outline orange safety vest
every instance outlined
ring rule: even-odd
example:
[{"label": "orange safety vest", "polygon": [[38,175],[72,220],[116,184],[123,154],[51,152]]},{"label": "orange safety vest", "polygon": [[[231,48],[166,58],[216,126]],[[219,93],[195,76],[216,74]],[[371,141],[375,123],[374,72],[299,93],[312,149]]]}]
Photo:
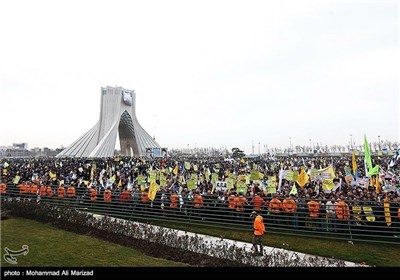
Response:
[{"label": "orange safety vest", "polygon": [[66,194],[65,188],[60,186],[58,189],[58,198],[63,198],[67,195]]},{"label": "orange safety vest", "polygon": [[263,204],[264,206],[264,199],[262,198],[258,195],[254,196],[250,203],[253,204],[253,209],[256,211],[260,211],[262,206]]},{"label": "orange safety vest", "polygon": [[47,196],[49,197],[53,197],[53,193],[54,194],[52,187],[51,189],[51,186],[48,186],[46,189]]},{"label": "orange safety vest", "polygon": [[30,193],[32,194],[36,194],[38,189],[38,186],[36,185],[32,185],[30,189]]},{"label": "orange safety vest", "polygon": [[107,189],[107,191],[106,189],[103,195],[103,198],[105,202],[110,203],[112,200],[112,195],[111,190]]},{"label": "orange safety vest", "polygon": [[288,213],[295,213],[297,209],[297,206],[294,200],[292,199],[284,199],[282,203],[282,207],[285,212]]},{"label": "orange safety vest", "polygon": [[238,212],[244,212],[244,206],[247,200],[246,199],[246,198],[241,195],[240,196],[235,198],[236,210]]},{"label": "orange safety vest", "polygon": [[198,195],[195,195],[193,202],[195,208],[202,208],[203,206],[203,200],[201,195],[197,194]]},{"label": "orange safety vest", "polygon": [[317,218],[319,214],[320,206],[318,202],[314,200],[307,202],[309,213],[310,211],[310,217],[315,218]]},{"label": "orange safety vest", "polygon": [[178,196],[176,193],[172,193],[174,194],[171,194],[170,199],[170,208],[177,208]]},{"label": "orange safety vest", "polygon": [[338,219],[349,219],[350,217],[350,212],[349,207],[346,202],[342,201],[340,201],[336,204],[335,211]]},{"label": "orange safety vest", "polygon": [[46,196],[46,186],[41,186],[39,190],[39,194],[41,197]]},{"label": "orange safety vest", "polygon": [[129,191],[125,190],[120,194],[119,198],[119,202],[123,203],[127,203],[130,199],[131,197],[131,193],[130,195]]},{"label": "orange safety vest", "polygon": [[74,187],[70,186],[67,190],[67,194],[69,198],[74,198],[76,196],[76,192]]},{"label": "orange safety vest", "polygon": [[141,199],[142,203],[148,203],[149,201],[148,192],[146,191],[142,191],[141,195]]},{"label": "orange safety vest", "polygon": [[5,183],[1,183],[0,186],[0,190],[1,194],[6,194],[6,188],[7,188]]},{"label": "orange safety vest", "polygon": [[23,194],[30,193],[30,186],[26,184],[20,184],[19,187],[20,194]]},{"label": "orange safety vest", "polygon": [[269,204],[271,212],[271,213],[278,214],[280,213],[280,208],[282,207],[282,203],[279,199],[275,198],[271,199],[271,200]]},{"label": "orange safety vest", "polygon": [[231,209],[235,209],[235,197],[234,195],[230,195],[228,198],[228,207]]},{"label": "orange safety vest", "polygon": [[265,232],[265,226],[263,222],[263,217],[259,215],[257,215],[254,221],[253,227],[254,229],[254,235],[259,236],[263,235]]}]

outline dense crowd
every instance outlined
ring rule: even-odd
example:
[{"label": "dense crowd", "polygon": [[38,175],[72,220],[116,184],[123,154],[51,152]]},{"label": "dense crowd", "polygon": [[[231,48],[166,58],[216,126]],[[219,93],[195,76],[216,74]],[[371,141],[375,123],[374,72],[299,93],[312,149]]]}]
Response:
[{"label": "dense crowd", "polygon": [[[400,219],[400,164],[393,164],[393,157],[372,157],[373,165],[380,165],[380,173],[366,178],[364,163],[364,157],[358,155],[352,163],[352,156],[348,155],[339,157],[312,156],[308,157],[279,157],[269,156],[251,159],[227,159],[222,157],[150,158],[137,157],[91,158],[52,158],[4,159],[0,162],[1,166],[2,195],[12,194],[43,199],[76,199],[99,203],[111,203],[119,205],[128,205],[130,209],[141,211],[152,208],[161,209],[159,214],[166,215],[173,213],[211,219],[217,215],[244,220],[253,209],[266,216],[267,224],[299,226],[306,226],[319,230],[334,230],[330,225],[330,221],[348,222],[367,224],[375,223],[386,224],[397,233]],[[332,187],[326,188],[321,177],[314,174],[331,166],[334,173]],[[295,172],[297,176],[289,178],[281,175],[287,170]],[[299,184],[298,178],[304,171],[308,178]]]}]

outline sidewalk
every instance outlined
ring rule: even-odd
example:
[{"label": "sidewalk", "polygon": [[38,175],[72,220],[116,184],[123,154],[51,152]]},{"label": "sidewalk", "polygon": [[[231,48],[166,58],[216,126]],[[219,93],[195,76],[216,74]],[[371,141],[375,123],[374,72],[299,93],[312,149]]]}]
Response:
[{"label": "sidewalk", "polygon": [[[319,263],[324,265],[322,266],[334,266],[357,267],[362,266],[356,263],[312,255],[274,247],[264,246],[263,249],[263,257],[255,257],[255,260],[253,264],[263,266],[262,258],[267,258],[269,257],[277,260],[276,256],[285,256],[289,258],[289,261],[300,261],[306,265],[303,266],[315,266],[312,264]],[[229,239],[225,239],[191,232],[187,232],[180,230],[168,228],[171,231],[178,236],[196,237],[209,246],[219,248],[221,244],[225,244],[229,247],[233,245],[247,252],[251,255],[252,253],[252,243],[243,242]],[[109,217],[112,219],[126,223],[130,223],[147,227],[150,227],[157,231],[164,228],[159,226],[146,224],[138,222],[124,220],[122,219]],[[94,214],[93,218],[102,218],[103,215]],[[216,255],[212,249],[208,255],[215,257]],[[280,262],[277,266],[282,266]]]}]

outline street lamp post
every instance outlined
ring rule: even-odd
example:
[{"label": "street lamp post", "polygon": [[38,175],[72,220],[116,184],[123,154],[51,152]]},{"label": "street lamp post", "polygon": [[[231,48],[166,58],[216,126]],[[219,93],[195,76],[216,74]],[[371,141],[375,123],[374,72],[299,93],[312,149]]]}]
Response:
[{"label": "street lamp post", "polygon": [[291,137],[289,137],[289,155],[291,151],[291,145],[292,147],[291,141]]},{"label": "street lamp post", "polygon": [[351,151],[353,147],[352,134],[350,134],[350,149]]},{"label": "street lamp post", "polygon": [[312,147],[311,142],[311,138],[309,139],[310,147],[310,153],[312,153]]},{"label": "street lamp post", "polygon": [[378,145],[380,151],[381,149],[381,144],[380,137],[378,134]]}]

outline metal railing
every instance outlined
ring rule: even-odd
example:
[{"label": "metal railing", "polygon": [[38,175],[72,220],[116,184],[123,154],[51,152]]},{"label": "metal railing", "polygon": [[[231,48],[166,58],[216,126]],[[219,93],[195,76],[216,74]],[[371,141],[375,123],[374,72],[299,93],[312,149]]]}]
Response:
[{"label": "metal railing", "polygon": [[[104,190],[98,190],[96,200],[91,198],[89,190],[76,189],[76,196],[59,198],[56,186],[52,186],[53,196],[40,195],[40,188],[35,192],[21,192],[16,185],[8,184],[6,193],[1,194],[1,200],[10,200],[29,201],[33,203],[44,203],[61,207],[69,207],[84,211],[136,221],[159,223],[172,227],[172,223],[230,229],[235,230],[252,231],[252,223],[251,212],[255,209],[248,197],[242,208],[230,208],[227,199],[220,201],[217,196],[209,195],[204,195],[202,208],[194,204],[194,200],[186,197],[179,198],[175,203],[171,203],[169,194],[163,196],[157,195],[154,201],[145,202],[141,200],[141,193],[135,193],[126,201],[120,201],[120,194],[113,191],[110,203],[104,201]],[[307,202],[301,199],[295,201],[297,209],[294,213],[286,213],[283,208],[275,209],[280,211],[275,211],[268,206],[268,199],[264,199],[265,203],[257,213],[263,216],[267,232],[275,234],[282,234],[300,236],[309,236],[341,240],[400,244],[400,220],[398,213],[399,203],[391,203],[388,209],[383,203],[359,201],[345,201],[348,206],[348,212],[342,213],[328,214],[325,205],[325,201],[318,201],[319,211],[311,214]],[[334,211],[335,206],[329,209]]]}]

